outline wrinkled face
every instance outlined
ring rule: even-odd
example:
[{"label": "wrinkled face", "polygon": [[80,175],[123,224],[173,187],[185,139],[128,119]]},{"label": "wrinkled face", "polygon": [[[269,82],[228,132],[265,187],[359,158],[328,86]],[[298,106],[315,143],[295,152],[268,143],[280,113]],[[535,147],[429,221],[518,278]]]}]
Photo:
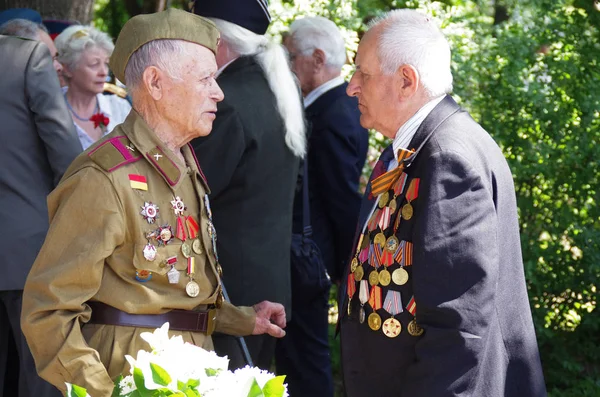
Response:
[{"label": "wrinkled face", "polygon": [[178,59],[173,59],[173,64],[179,66],[179,73],[170,73],[174,76],[165,78],[163,95],[160,106],[163,118],[177,131],[188,141],[195,137],[208,135],[211,131],[213,122],[216,116],[217,105],[224,97],[223,93],[215,79],[217,68],[215,57],[212,51],[200,45],[185,41],[184,46],[187,54],[178,56]]},{"label": "wrinkled face", "polygon": [[57,50],[52,39],[47,33],[42,30],[40,30],[38,34],[39,40],[45,44],[48,48],[52,57],[53,61],[53,65],[58,75],[60,76],[62,69],[62,65],[58,62],[57,57]]},{"label": "wrinkled face", "polygon": [[303,96],[305,96],[311,92],[315,88],[315,73],[316,71],[314,58],[312,54],[305,55],[300,52],[296,46],[294,38],[288,38],[284,44],[288,51],[290,60],[291,70],[298,78],[301,88]]},{"label": "wrinkled face", "polygon": [[364,128],[375,129],[393,140],[401,123],[401,112],[399,108],[399,89],[402,83],[398,73],[390,75],[385,75],[381,72],[380,63],[377,51],[377,37],[378,33],[377,28],[374,28],[364,36],[359,45],[356,58],[356,70],[347,88],[347,95],[357,97],[361,114],[360,123]]},{"label": "wrinkled face", "polygon": [[77,63],[72,67],[65,65],[63,69],[63,74],[66,78],[68,87],[74,87],[83,92],[93,95],[103,92],[103,88],[108,74],[108,65],[110,54],[104,49],[97,47],[91,47],[83,51]]}]

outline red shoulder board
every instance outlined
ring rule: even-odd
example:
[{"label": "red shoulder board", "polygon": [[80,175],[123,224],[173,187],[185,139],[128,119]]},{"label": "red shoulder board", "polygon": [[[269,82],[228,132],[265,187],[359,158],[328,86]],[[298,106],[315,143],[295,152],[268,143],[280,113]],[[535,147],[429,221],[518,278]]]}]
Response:
[{"label": "red shoulder board", "polygon": [[92,160],[106,171],[111,172],[125,165],[138,161],[143,157],[140,152],[136,149],[126,136],[118,136],[106,140],[89,152],[88,155]]}]

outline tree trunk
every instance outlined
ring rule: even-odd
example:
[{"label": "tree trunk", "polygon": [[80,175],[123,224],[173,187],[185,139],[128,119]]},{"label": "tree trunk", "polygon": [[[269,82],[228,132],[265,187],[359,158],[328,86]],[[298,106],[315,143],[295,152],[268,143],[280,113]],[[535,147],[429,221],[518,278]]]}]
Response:
[{"label": "tree trunk", "polygon": [[30,8],[38,11],[44,19],[74,20],[84,24],[88,24],[92,21],[94,0],[79,0],[75,1],[71,0],[0,0],[0,11],[10,8]]}]

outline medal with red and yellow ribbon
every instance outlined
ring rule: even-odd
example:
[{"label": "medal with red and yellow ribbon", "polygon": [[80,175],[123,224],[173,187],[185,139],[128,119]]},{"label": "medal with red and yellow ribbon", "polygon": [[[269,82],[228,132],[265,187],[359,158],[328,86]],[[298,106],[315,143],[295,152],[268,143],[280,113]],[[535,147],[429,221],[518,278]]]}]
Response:
[{"label": "medal with red and yellow ribbon", "polygon": [[371,329],[375,331],[379,330],[382,324],[381,317],[375,312],[380,309],[381,309],[382,305],[382,289],[378,286],[374,286],[371,290],[369,301],[370,306],[372,307],[373,311],[368,317],[368,324]]}]

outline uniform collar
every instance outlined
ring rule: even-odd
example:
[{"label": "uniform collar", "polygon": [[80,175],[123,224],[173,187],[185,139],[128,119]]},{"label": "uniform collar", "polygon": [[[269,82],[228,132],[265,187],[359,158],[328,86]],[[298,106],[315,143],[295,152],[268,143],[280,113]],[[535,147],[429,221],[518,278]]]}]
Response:
[{"label": "uniform collar", "polygon": [[[135,109],[132,109],[122,126],[123,131],[128,138],[141,154],[174,190],[178,189],[184,179],[185,174],[188,170],[188,166],[182,163],[180,159],[171,152],[166,146],[157,136]],[[182,149],[182,153],[188,165],[190,170],[200,175],[206,188],[206,180],[201,172],[197,161],[189,145],[185,145]]]}]

